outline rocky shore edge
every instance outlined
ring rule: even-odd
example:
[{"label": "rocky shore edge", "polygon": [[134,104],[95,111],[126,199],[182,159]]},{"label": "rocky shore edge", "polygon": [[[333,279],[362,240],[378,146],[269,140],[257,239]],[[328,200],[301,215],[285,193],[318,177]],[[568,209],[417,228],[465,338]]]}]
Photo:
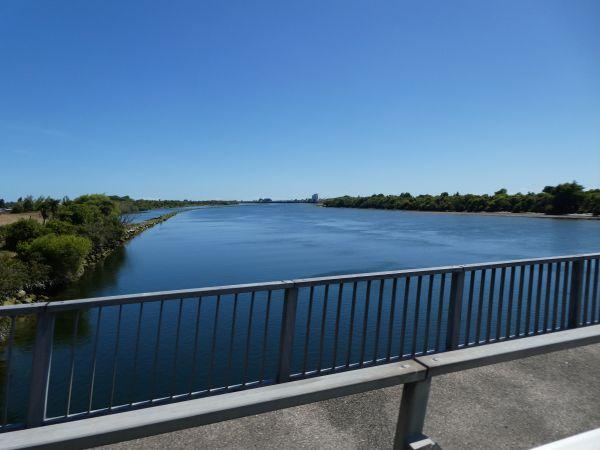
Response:
[{"label": "rocky shore edge", "polygon": [[[103,260],[118,248],[145,231],[175,216],[180,211],[174,211],[142,222],[128,225],[122,237],[111,246],[92,253],[87,257],[77,277],[81,277],[86,270]],[[37,294],[20,290],[13,296],[1,300],[1,305],[4,306],[19,304],[24,304],[51,300],[48,295],[41,294]],[[53,283],[48,283],[43,286],[39,286],[36,291],[44,292],[59,286]]]}]

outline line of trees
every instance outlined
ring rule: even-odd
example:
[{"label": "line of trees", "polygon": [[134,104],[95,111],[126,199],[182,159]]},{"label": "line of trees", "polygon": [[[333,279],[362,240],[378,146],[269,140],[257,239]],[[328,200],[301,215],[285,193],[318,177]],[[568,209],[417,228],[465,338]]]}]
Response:
[{"label": "line of trees", "polygon": [[15,203],[8,203],[3,200],[5,199],[0,199],[0,208],[10,208],[11,213],[22,213],[39,211],[45,221],[51,214],[55,214],[61,201],[50,197],[39,197],[34,199],[31,195],[26,197],[20,197]]},{"label": "line of trees", "polygon": [[118,203],[122,214],[132,213],[154,209],[173,208],[177,208],[193,206],[209,206],[235,204],[237,203],[236,201],[216,200],[157,200],[133,199],[128,196],[109,196],[110,199]]},{"label": "line of trees", "polygon": [[[152,209],[175,208],[194,206],[219,205],[235,204],[237,201],[215,200],[159,200],[133,199],[128,196],[109,196],[108,198],[119,205],[119,209],[122,214],[134,213]],[[60,200],[42,196],[37,198],[30,195],[25,197],[19,197],[16,202],[8,202],[0,198],[0,208],[10,208],[10,213],[23,213],[39,211],[45,219],[55,213],[60,203],[67,203],[71,201],[67,196]]]},{"label": "line of trees", "polygon": [[452,195],[444,192],[439,195],[422,195],[414,196],[409,193],[402,193],[398,195],[389,195],[379,194],[366,197],[356,197],[346,196],[324,200],[323,205],[329,207],[370,208],[381,209],[433,211],[468,212],[502,212],[523,213],[528,212],[560,215],[578,213],[592,214],[596,216],[600,215],[600,189],[585,190],[581,184],[574,181],[553,186],[547,186],[539,193],[526,193],[508,194],[506,189],[500,189],[492,195],[459,194],[458,192]]},{"label": "line of trees", "polygon": [[104,195],[94,194],[79,197],[73,200],[64,200],[55,204],[51,203],[43,223],[30,219],[23,219],[0,228],[0,298],[15,295],[18,290],[44,290],[50,287],[61,285],[78,277],[82,272],[87,259],[119,244],[122,240],[127,227],[121,219],[119,204]]}]

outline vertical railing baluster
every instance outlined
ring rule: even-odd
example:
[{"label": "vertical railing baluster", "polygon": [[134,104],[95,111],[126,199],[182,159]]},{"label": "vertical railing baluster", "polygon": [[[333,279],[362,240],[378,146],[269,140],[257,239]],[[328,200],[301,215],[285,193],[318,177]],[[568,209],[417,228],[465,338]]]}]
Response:
[{"label": "vertical railing baluster", "polygon": [[442,325],[443,311],[443,302],[445,290],[446,273],[442,273],[441,275],[440,287],[438,301],[438,309],[437,322],[436,333],[435,348],[434,346],[435,351],[440,351],[440,345]]},{"label": "vertical railing baluster", "polygon": [[269,289],[267,296],[267,300],[265,320],[263,334],[262,348],[261,357],[261,363],[260,374],[259,378],[261,384],[264,384],[264,376],[266,360],[267,343],[269,322],[271,305],[272,293]]},{"label": "vertical railing baluster", "polygon": [[561,329],[564,329],[568,328],[568,321],[567,310],[569,286],[570,274],[572,271],[572,265],[567,260],[565,263],[563,279],[562,301],[561,324]]},{"label": "vertical railing baluster", "polygon": [[582,310],[582,293],[583,271],[583,260],[576,260],[572,262],[571,280],[569,304],[569,328],[575,328],[579,326],[579,321]]},{"label": "vertical railing baluster", "polygon": [[361,341],[360,366],[363,367],[365,362],[365,353],[367,333],[368,320],[368,316],[370,304],[370,300],[371,280],[367,281],[366,293],[365,304],[363,312],[363,323]]},{"label": "vertical railing baluster", "polygon": [[521,264],[519,272],[519,285],[517,303],[517,320],[515,336],[518,337],[521,335],[521,330],[523,310],[523,296],[524,292],[525,272],[526,266]]},{"label": "vertical railing baluster", "polygon": [[393,278],[392,284],[392,288],[390,300],[390,311],[388,325],[387,345],[387,349],[386,354],[387,354],[386,361],[390,361],[391,357],[392,341],[392,337],[393,329],[395,314],[397,286],[398,278]]},{"label": "vertical railing baluster", "polygon": [[495,290],[496,268],[491,268],[491,276],[488,299],[487,303],[488,307],[487,311],[486,330],[486,335],[485,342],[489,343],[491,338],[491,331],[493,315],[494,307],[493,309],[494,304]]},{"label": "vertical railing baluster", "polygon": [[552,279],[552,263],[546,264],[547,275],[546,273],[545,295],[543,325],[543,327],[541,331],[545,333],[548,329],[548,324],[550,305],[550,299]]},{"label": "vertical railing baluster", "polygon": [[87,411],[88,415],[91,412],[93,404],[93,398],[95,378],[97,361],[97,353],[100,330],[101,319],[103,308],[101,305],[98,309],[98,313],[96,323],[96,329],[92,354],[91,361],[91,375],[89,391],[89,399]]},{"label": "vertical railing baluster", "polygon": [[472,313],[474,301],[475,279],[475,270],[469,272],[469,290],[467,306],[466,328],[465,339],[465,346],[470,345],[471,338],[471,334],[472,324]]},{"label": "vertical railing baluster", "polygon": [[295,330],[298,291],[298,287],[290,287],[285,290],[280,341],[280,352],[278,369],[277,382],[281,383],[289,381],[291,372],[291,368],[293,345]]},{"label": "vertical railing baluster", "polygon": [[419,326],[418,328],[421,298],[422,281],[422,277],[420,274],[417,278],[417,288],[414,315],[413,330],[412,353],[411,351],[412,356],[415,356],[417,351],[418,332]]},{"label": "vertical railing baluster", "polygon": [[193,352],[192,353],[191,372],[189,382],[188,395],[191,396],[193,392],[195,378],[196,366],[197,353],[200,324],[201,315],[202,299],[204,297],[198,297],[198,305],[196,313],[195,325],[194,340]]},{"label": "vertical railing baluster", "polygon": [[11,368],[16,322],[16,316],[13,316],[10,318],[11,322],[7,346],[8,346],[8,353],[6,358],[5,369],[4,403],[3,407],[2,422],[2,426],[5,427],[8,422],[8,412],[10,393],[11,372]]},{"label": "vertical railing baluster", "polygon": [[136,328],[136,334],[134,354],[134,359],[132,373],[130,378],[129,395],[130,399],[129,406],[133,405],[135,391],[134,390],[135,383],[137,375],[137,370],[139,350],[139,345],[141,329],[141,324],[143,312],[144,302],[141,302],[140,305],[139,313]]},{"label": "vertical railing baluster", "polygon": [[157,367],[159,353],[161,332],[163,312],[164,306],[164,300],[161,300],[160,303],[158,322],[154,352],[153,364],[152,375],[152,383],[151,396],[150,400],[153,401],[155,397],[156,393],[156,389]]},{"label": "vertical railing baluster", "polygon": [[512,319],[514,304],[514,299],[515,295],[514,291],[515,285],[516,266],[510,267],[509,291],[507,312],[506,329],[506,334],[505,338],[510,339],[512,332]]},{"label": "vertical railing baluster", "polygon": [[475,344],[478,345],[481,343],[481,331],[483,311],[483,306],[485,290],[486,269],[482,269],[481,272],[480,282],[479,289],[478,308],[476,326],[476,337]]},{"label": "vertical railing baluster", "polygon": [[252,333],[252,329],[253,315],[255,299],[255,292],[253,291],[251,295],[251,299],[250,304],[248,325],[246,337],[246,345],[244,357],[244,365],[242,382],[242,386],[245,386],[247,382],[248,364],[249,359],[250,345]]},{"label": "vertical railing baluster", "polygon": [[410,290],[410,276],[406,276],[405,279],[404,293],[403,300],[403,319],[401,332],[400,337],[400,342],[399,357],[401,360],[404,356],[404,350],[408,325],[408,309]]},{"label": "vertical railing baluster", "polygon": [[37,314],[36,325],[36,333],[33,351],[28,408],[26,424],[28,428],[42,425],[45,420],[52,354],[55,318],[55,314],[45,310]]},{"label": "vertical railing baluster", "polygon": [[350,365],[352,347],[352,344],[354,333],[355,311],[356,309],[357,285],[357,281],[354,281],[353,284],[352,301],[350,317],[350,324],[348,342],[347,348],[346,363],[346,367],[347,369]]},{"label": "vertical railing baluster", "polygon": [[74,378],[75,356],[76,341],[77,337],[80,317],[80,310],[75,310],[75,316],[72,336],[71,349],[71,360],[69,376],[69,382],[68,386],[67,399],[66,412],[65,417],[68,417],[70,413],[71,402],[72,396],[72,390]]},{"label": "vertical railing baluster", "polygon": [[319,355],[317,371],[320,374],[322,371],[325,338],[326,326],[326,321],[328,309],[329,289],[329,284],[326,284],[325,286],[323,307],[322,311],[321,324],[320,334]]},{"label": "vertical railing baluster", "polygon": [[116,382],[116,376],[118,360],[119,347],[120,333],[122,313],[122,306],[124,305],[119,305],[118,319],[117,323],[116,332],[115,346],[113,355],[112,374],[111,395],[110,393],[109,411],[113,406],[114,397]]},{"label": "vertical railing baluster", "polygon": [[176,371],[178,359],[180,332],[181,319],[183,303],[182,297],[179,301],[178,313],[176,325],[176,336],[174,350],[173,360],[173,364],[171,378],[171,393],[170,397],[171,399],[175,396],[176,382]]},{"label": "vertical railing baluster", "polygon": [[534,310],[534,323],[533,334],[539,334],[541,314],[541,304],[542,286],[543,280],[544,264],[538,264],[538,275],[536,292]]},{"label": "vertical railing baluster", "polygon": [[233,306],[232,320],[230,334],[230,342],[228,355],[227,360],[227,371],[225,379],[225,388],[228,389],[231,384],[232,367],[234,346],[235,342],[235,333],[237,317],[238,293],[234,293]]},{"label": "vertical railing baluster", "polygon": [[428,275],[428,287],[427,300],[425,322],[425,332],[423,350],[423,354],[426,355],[428,351],[429,341],[429,337],[431,330],[431,318],[432,300],[432,296],[434,279],[434,275]]},{"label": "vertical railing baluster", "polygon": [[591,265],[592,259],[584,261],[586,267],[585,276],[585,290],[582,303],[584,307],[584,311],[583,324],[586,325],[588,324],[589,320],[590,299],[590,287],[591,269]]},{"label": "vertical railing baluster", "polygon": [[312,320],[312,312],[314,300],[314,286],[311,285],[309,291],[309,302],[308,307],[306,328],[305,335],[304,348],[303,363],[303,367],[302,371],[303,375],[306,375],[307,369],[309,349],[311,324]]},{"label": "vertical railing baluster", "polygon": [[496,331],[495,340],[498,341],[501,339],[502,319],[504,310],[503,305],[504,307],[504,297],[506,277],[506,268],[502,267],[501,271],[500,280],[500,287],[499,292],[498,305],[496,317]]},{"label": "vertical railing baluster", "polygon": [[592,303],[592,323],[596,323],[599,319],[598,318],[598,292],[600,281],[599,277],[600,273],[600,259],[595,259],[594,282],[593,286]]},{"label": "vertical railing baluster", "polygon": [[535,269],[535,265],[531,265],[527,267],[529,267],[528,289],[527,296],[526,317],[525,324],[526,324],[525,337],[531,333],[531,318],[532,314],[531,314],[533,295],[533,284]]},{"label": "vertical railing baluster", "polygon": [[[463,308],[463,293],[465,274],[465,270],[461,270],[452,272],[450,283],[450,295],[449,302],[445,349],[450,350],[457,349],[460,344],[461,317]],[[467,338],[465,345],[468,345],[468,331],[470,327],[468,320],[466,324]],[[471,280],[471,289],[473,285],[473,272],[470,272]],[[470,315],[468,312],[467,316],[470,320]]]},{"label": "vertical railing baluster", "polygon": [[373,364],[376,364],[378,359],[378,355],[380,336],[380,328],[382,312],[383,304],[383,298],[384,286],[385,280],[380,278],[379,283],[379,288],[378,305],[376,326],[373,359]]},{"label": "vertical railing baluster", "polygon": [[560,289],[561,271],[562,263],[557,261],[556,266],[555,278],[554,289],[554,301],[553,305],[552,326],[552,330],[557,330],[558,321],[559,313],[558,315],[559,305],[559,297]]},{"label": "vertical railing baluster", "polygon": [[343,292],[343,288],[344,284],[339,282],[338,291],[338,295],[336,313],[335,331],[334,340],[334,350],[333,357],[332,370],[336,370],[336,364],[338,351],[339,331],[340,318],[341,312],[341,308],[343,297],[342,298]]},{"label": "vertical railing baluster", "polygon": [[214,320],[212,338],[211,344],[210,363],[210,367],[208,376],[207,387],[207,391],[210,393],[213,387],[215,361],[216,345],[219,315],[221,299],[221,295],[217,295],[216,300],[215,316]]}]

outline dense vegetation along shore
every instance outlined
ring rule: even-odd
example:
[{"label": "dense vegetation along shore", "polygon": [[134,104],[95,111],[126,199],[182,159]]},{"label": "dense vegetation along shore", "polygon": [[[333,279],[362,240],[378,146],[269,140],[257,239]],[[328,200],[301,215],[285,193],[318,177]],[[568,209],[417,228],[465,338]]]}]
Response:
[{"label": "dense vegetation along shore", "polygon": [[[237,204],[237,201],[225,200],[159,200],[133,199],[128,196],[113,196],[106,197],[118,205],[119,213],[126,214],[140,212],[155,209],[163,209],[196,206],[215,206],[222,205]],[[55,211],[61,203],[68,203],[71,201],[67,196],[60,200],[49,197],[42,197],[34,198],[30,195],[25,197],[20,197],[16,202],[8,202],[0,197],[0,208],[7,208],[11,214],[37,213],[42,215],[45,218]]]},{"label": "dense vegetation along shore", "polygon": [[345,196],[323,200],[322,205],[328,207],[369,208],[380,209],[469,213],[518,213],[522,214],[564,216],[568,214],[587,214],[596,217],[600,215],[600,189],[584,190],[583,186],[576,182],[560,184],[556,186],[546,186],[541,193],[526,193],[508,194],[506,189],[500,189],[492,195],[456,194],[451,195],[445,192],[439,195],[423,195],[413,196],[409,193],[403,193],[399,195],[385,195],[381,194],[364,197],[357,197]]},{"label": "dense vegetation along shore", "polygon": [[176,211],[133,225],[122,218],[119,203],[106,196],[94,194],[58,202],[44,218],[42,222],[35,219],[25,219],[0,227],[0,303],[17,303],[43,299],[47,299],[47,294],[54,289],[65,285],[81,276],[87,267],[103,259],[116,248],[147,229],[174,216]]}]

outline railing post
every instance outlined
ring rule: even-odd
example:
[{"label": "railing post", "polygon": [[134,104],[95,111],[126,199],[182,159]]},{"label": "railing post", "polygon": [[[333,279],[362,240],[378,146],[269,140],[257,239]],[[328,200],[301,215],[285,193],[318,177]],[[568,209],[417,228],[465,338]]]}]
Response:
[{"label": "railing post", "polygon": [[55,314],[49,312],[45,310],[37,315],[36,332],[32,358],[32,362],[30,386],[27,420],[26,424],[28,428],[42,425],[45,419],[46,411],[49,377],[52,354]]},{"label": "railing post", "polygon": [[411,443],[422,440],[427,438],[422,434],[424,424],[431,383],[431,378],[429,377],[424,380],[411,383],[404,384],[403,389],[400,409],[394,441],[394,450],[402,450],[411,449]]},{"label": "railing post", "polygon": [[298,291],[298,287],[288,287],[285,291],[281,330],[279,363],[277,377],[277,382],[280,383],[289,381],[291,364],[293,341],[295,330]]},{"label": "railing post", "polygon": [[447,328],[446,339],[446,350],[457,349],[460,341],[460,333],[461,317],[463,301],[463,290],[465,274],[464,270],[462,268],[458,271],[452,272],[451,281]]},{"label": "railing post", "polygon": [[572,262],[571,280],[569,300],[569,317],[568,328],[576,328],[579,324],[578,320],[580,311],[582,310],[582,294],[583,272],[583,260],[576,260]]}]

